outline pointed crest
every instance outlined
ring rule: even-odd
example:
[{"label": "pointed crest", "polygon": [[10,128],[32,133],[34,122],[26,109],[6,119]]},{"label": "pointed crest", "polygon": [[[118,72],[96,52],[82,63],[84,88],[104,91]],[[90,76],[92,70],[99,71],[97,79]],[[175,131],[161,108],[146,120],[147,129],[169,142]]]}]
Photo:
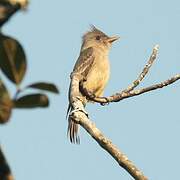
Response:
[{"label": "pointed crest", "polygon": [[87,38],[86,37],[93,34],[94,36],[94,34],[97,35],[104,36],[108,37],[105,33],[96,28],[95,26],[91,24],[90,26],[90,30],[85,33],[82,38],[83,40]]}]

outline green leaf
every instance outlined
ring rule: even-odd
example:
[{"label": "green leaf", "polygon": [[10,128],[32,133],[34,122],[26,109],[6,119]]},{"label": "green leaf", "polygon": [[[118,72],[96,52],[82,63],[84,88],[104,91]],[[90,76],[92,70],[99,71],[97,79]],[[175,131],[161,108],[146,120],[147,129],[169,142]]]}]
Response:
[{"label": "green leaf", "polygon": [[49,101],[47,96],[43,94],[29,94],[31,95],[26,95],[14,100],[14,107],[17,108],[29,108],[48,107],[49,105]]},{"label": "green leaf", "polygon": [[11,114],[12,106],[12,102],[10,98],[9,94],[6,88],[1,79],[0,80],[0,123],[2,124],[8,122],[9,119]]},{"label": "green leaf", "polygon": [[4,74],[14,83],[18,85],[22,81],[26,71],[27,66],[25,53],[23,49],[23,48],[18,41],[10,37],[5,36],[1,34],[0,35],[0,67]]},{"label": "green leaf", "polygon": [[39,82],[38,83],[34,83],[26,87],[29,88],[33,88],[43,90],[49,91],[55,93],[57,93],[58,95],[59,91],[55,85],[51,83]]}]

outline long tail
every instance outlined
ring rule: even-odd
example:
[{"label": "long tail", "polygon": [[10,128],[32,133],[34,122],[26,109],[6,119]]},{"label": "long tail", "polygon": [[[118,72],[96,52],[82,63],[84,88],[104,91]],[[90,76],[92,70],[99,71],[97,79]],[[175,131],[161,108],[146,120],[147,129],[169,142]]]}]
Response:
[{"label": "long tail", "polygon": [[68,127],[67,134],[70,139],[70,142],[76,144],[80,144],[80,138],[78,134],[79,125],[76,123],[75,122],[69,115],[72,110],[71,106],[69,104],[67,112],[67,116],[66,116],[68,119]]}]

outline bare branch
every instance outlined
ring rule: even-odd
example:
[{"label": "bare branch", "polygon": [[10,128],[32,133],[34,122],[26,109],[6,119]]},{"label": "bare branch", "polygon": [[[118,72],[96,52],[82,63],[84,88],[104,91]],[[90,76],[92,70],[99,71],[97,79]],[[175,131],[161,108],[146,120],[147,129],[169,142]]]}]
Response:
[{"label": "bare branch", "polygon": [[0,147],[0,179],[5,180],[13,180],[14,179],[11,173],[10,167],[9,166],[3,153]]},{"label": "bare branch", "polygon": [[99,103],[103,105],[107,103],[114,102],[118,102],[124,99],[142,94],[147,92],[161,88],[162,88],[171,84],[180,79],[180,74],[178,74],[169,79],[157,84],[144,88],[136,90],[134,90],[142,81],[149,71],[149,70],[151,67],[157,56],[159,45],[155,45],[157,46],[154,46],[152,53],[147,63],[138,77],[133,83],[124,90],[119,93],[117,93],[108,97],[96,97],[91,94],[85,89],[82,88],[83,93],[89,99],[95,102]]},{"label": "bare branch", "polygon": [[131,91],[139,85],[142,81],[149,71],[149,70],[151,67],[157,56],[157,54],[159,49],[159,45],[155,45],[157,46],[154,46],[152,53],[147,63],[144,67],[143,70],[135,81],[129,86],[124,90],[122,91],[125,92],[129,92]]},{"label": "bare branch", "polygon": [[[82,79],[81,75],[76,73],[77,74],[72,74],[71,79],[71,83],[70,100],[73,110],[71,114],[70,115],[74,121],[82,126],[97,142],[100,146],[104,149],[117,161],[119,165],[125,169],[134,179],[139,180],[147,180],[147,176],[146,178],[141,171],[137,169],[133,163],[114,145],[112,143],[109,139],[107,139],[95,125],[94,123],[90,121],[84,109],[83,103],[79,97],[80,92],[79,91],[79,85],[82,80]],[[147,74],[148,73],[150,68],[155,60],[157,55],[159,46],[157,44],[153,49],[153,51],[148,61],[148,62],[143,69],[143,70],[135,81],[127,88],[119,93],[116,94],[108,97],[94,97],[92,93],[91,95],[86,89],[81,89],[83,94],[92,101],[97,102],[102,104],[112,102],[117,102],[126,98],[132,97],[135,96],[154,90],[167,86],[175,82],[180,79],[180,74],[178,74],[167,80],[163,82],[144,88],[136,90],[135,89],[141,82]]]},{"label": "bare branch", "polygon": [[102,103],[117,102],[122,100],[128,98],[135,96],[137,96],[144,93],[155,90],[162,88],[171,84],[179,80],[180,78],[180,74],[178,74],[169,79],[157,84],[144,88],[136,90],[135,90],[128,92],[124,92],[118,93],[114,95],[107,97],[94,97],[92,100],[95,102]]},{"label": "bare branch", "polygon": [[121,97],[122,94],[123,96],[125,92],[126,94],[131,91],[135,89],[142,81],[145,77],[149,71],[151,67],[157,56],[157,54],[159,49],[159,45],[155,45],[153,49],[152,53],[147,63],[144,67],[142,71],[136,80],[130,85],[125,89],[115,95],[113,95],[109,97],[97,97],[89,92],[88,93],[87,89],[83,88],[83,85],[81,89],[84,95],[89,99],[95,102],[101,103],[103,105],[105,103],[113,102],[113,98],[117,97],[117,95]]},{"label": "bare branch", "polygon": [[134,179],[139,180],[148,180],[147,177],[145,177],[141,171],[137,169],[137,167],[128,159],[126,155],[121,152],[109,139],[104,136],[100,130],[96,127],[94,123],[89,120],[88,118],[83,112],[79,111],[80,112],[75,112],[73,115],[73,119],[74,119],[76,123],[78,123],[93,137],[100,146],[104,149],[117,161],[119,165],[127,171]]},{"label": "bare branch", "polygon": [[81,77],[79,74],[75,73],[76,74],[72,74],[71,79],[71,85],[70,100],[73,110],[70,116],[72,116],[72,119],[77,123],[81,125],[97,142],[100,146],[104,149],[117,161],[119,165],[127,171],[133,177],[137,180],[147,180],[147,178],[143,175],[141,171],[137,169],[133,163],[114,145],[113,145],[111,141],[102,134],[100,130],[96,127],[94,123],[91,122],[88,118],[86,111],[84,110],[84,106],[80,98],[79,97],[79,83],[81,79]]}]

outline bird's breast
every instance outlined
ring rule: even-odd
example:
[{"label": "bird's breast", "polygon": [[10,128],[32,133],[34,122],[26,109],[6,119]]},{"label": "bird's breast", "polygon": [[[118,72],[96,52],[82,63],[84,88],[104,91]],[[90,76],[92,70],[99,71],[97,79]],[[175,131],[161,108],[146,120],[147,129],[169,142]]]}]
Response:
[{"label": "bird's breast", "polygon": [[108,56],[105,56],[98,54],[95,58],[93,65],[87,76],[87,80],[84,85],[86,89],[92,92],[93,93],[97,96],[102,96],[104,90],[109,78],[110,72],[110,66],[108,58]]}]

